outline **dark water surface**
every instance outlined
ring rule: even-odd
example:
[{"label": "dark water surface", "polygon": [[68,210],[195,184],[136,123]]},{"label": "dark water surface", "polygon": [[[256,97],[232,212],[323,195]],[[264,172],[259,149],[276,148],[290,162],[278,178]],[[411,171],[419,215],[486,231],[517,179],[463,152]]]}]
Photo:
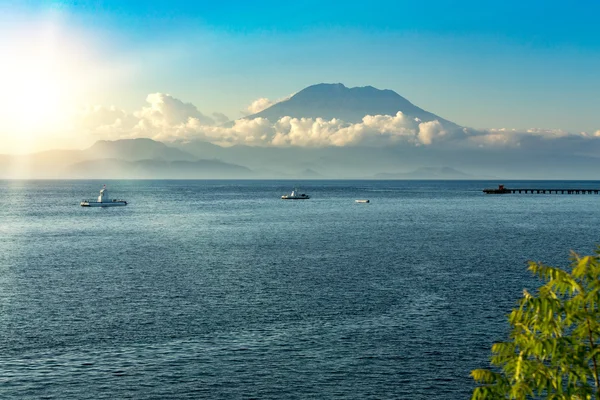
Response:
[{"label": "dark water surface", "polygon": [[[126,198],[129,206],[107,209],[79,208],[80,199],[95,196],[104,181],[0,181],[0,398],[137,398],[241,398],[468,399],[473,386],[469,370],[487,366],[491,344],[507,335],[505,317],[525,287],[538,286],[526,270],[526,260],[533,259],[565,266],[571,249],[589,253],[600,240],[600,195],[483,195],[480,190],[497,182],[373,181],[303,181],[301,189],[314,197],[307,201],[282,201],[278,197],[291,190],[296,182],[255,181],[107,181],[112,197]],[[600,187],[600,182],[504,182],[507,186]],[[372,204],[354,204],[357,198],[369,198]]]}]

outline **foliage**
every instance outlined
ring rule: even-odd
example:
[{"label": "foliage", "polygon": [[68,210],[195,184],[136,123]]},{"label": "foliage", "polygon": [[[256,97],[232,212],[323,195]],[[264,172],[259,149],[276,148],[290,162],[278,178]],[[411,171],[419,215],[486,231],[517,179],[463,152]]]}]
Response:
[{"label": "foliage", "polygon": [[471,376],[481,385],[474,389],[472,399],[600,399],[599,385],[600,319],[600,249],[592,256],[581,257],[573,253],[570,272],[530,261],[528,269],[545,282],[536,295],[525,290],[517,308],[512,311],[508,318],[511,327],[510,341],[493,344],[491,362],[495,370],[473,370]]}]

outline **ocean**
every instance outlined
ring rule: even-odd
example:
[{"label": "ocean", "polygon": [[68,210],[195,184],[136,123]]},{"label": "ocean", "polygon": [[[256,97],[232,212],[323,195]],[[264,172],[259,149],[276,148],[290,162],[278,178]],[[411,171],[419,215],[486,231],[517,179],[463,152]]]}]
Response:
[{"label": "ocean", "polygon": [[[508,336],[506,317],[526,287],[532,291],[540,284],[526,269],[528,259],[567,267],[571,250],[589,255],[599,241],[600,195],[484,195],[480,190],[503,183],[508,187],[600,187],[600,182],[355,181],[0,181],[0,398],[93,399],[329,399],[467,399],[475,385],[469,371],[488,366],[491,344]],[[80,200],[95,197],[105,182],[112,197],[128,200],[128,207],[80,208]],[[313,198],[302,202],[280,200],[296,186]],[[370,204],[355,204],[354,199],[370,199]]]}]

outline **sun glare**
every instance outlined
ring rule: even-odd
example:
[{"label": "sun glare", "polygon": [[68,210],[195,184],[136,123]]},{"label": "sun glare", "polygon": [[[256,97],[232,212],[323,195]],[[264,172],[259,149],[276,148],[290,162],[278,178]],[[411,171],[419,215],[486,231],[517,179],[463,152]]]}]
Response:
[{"label": "sun glare", "polygon": [[64,43],[56,39],[51,30],[35,36],[14,34],[12,38],[0,39],[0,86],[2,90],[0,97],[0,135],[12,143],[31,144],[44,136],[61,129],[68,117],[69,103],[74,93],[74,87],[69,78],[73,73],[73,69],[69,64],[69,56],[64,50]]},{"label": "sun glare", "polygon": [[7,95],[0,100],[2,109],[7,113],[6,118],[3,122],[7,128],[20,133],[27,132],[33,133],[37,131],[41,132],[53,128],[60,118],[65,95],[64,90],[68,88],[57,74],[49,73],[38,66],[20,68],[18,71],[0,72],[6,76],[11,76],[2,85]]}]

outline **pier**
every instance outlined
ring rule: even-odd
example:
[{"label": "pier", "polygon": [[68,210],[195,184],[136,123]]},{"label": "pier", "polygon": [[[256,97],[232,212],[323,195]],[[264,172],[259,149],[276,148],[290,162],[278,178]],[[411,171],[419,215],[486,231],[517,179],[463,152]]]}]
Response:
[{"label": "pier", "polygon": [[489,194],[531,194],[600,194],[600,189],[596,189],[566,188],[507,188],[503,185],[499,185],[498,188],[487,189],[483,189],[484,194]]}]

